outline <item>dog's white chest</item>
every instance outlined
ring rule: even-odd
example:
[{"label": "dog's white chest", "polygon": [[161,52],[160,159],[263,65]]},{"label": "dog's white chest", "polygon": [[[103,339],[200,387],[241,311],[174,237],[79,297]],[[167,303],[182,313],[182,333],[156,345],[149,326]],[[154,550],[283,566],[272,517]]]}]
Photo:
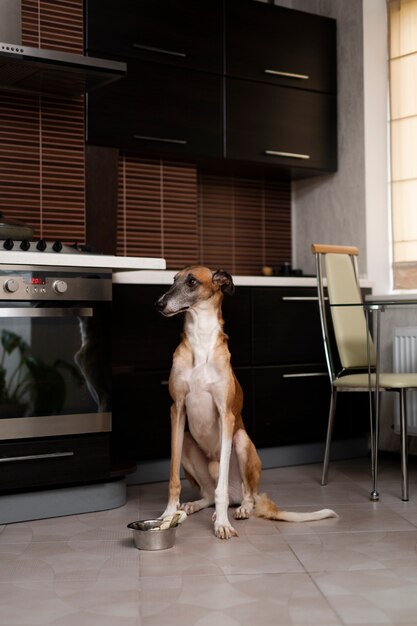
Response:
[{"label": "dog's white chest", "polygon": [[218,415],[218,411],[216,405],[214,391],[214,386],[218,380],[218,373],[208,364],[204,364],[196,367],[189,371],[187,379],[188,392],[185,397],[186,410],[189,428],[192,435],[199,445],[209,458],[218,458],[220,443],[220,436]]},{"label": "dog's white chest", "polygon": [[222,384],[223,378],[216,363],[215,349],[220,329],[219,321],[216,313],[211,310],[202,307],[186,319],[186,334],[193,356],[192,365],[182,371],[182,378],[186,388],[185,399],[186,409],[189,427],[193,437],[209,458],[218,458],[220,443],[220,432],[216,399],[219,395],[219,389]]}]

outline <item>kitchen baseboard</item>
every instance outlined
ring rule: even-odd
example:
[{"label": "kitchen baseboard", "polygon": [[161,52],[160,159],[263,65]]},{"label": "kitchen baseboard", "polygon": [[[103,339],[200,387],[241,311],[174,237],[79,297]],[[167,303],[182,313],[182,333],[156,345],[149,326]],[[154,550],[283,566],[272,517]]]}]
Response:
[{"label": "kitchen baseboard", "polygon": [[[279,467],[317,463],[322,463],[324,454],[324,442],[257,449],[261,459],[263,469],[269,469]],[[138,461],[137,470],[127,477],[128,485],[167,481],[169,477],[169,469],[170,463],[169,458],[149,461]],[[353,439],[334,441],[332,445],[331,460],[337,460],[367,456],[369,452],[369,445],[367,436]]]}]

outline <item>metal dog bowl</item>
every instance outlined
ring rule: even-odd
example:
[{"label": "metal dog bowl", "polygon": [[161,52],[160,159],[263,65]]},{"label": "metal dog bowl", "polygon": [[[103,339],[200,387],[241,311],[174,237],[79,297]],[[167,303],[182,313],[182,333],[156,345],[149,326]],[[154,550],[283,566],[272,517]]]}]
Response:
[{"label": "metal dog bowl", "polygon": [[160,526],[162,522],[160,519],[155,519],[151,520],[141,520],[130,523],[127,527],[133,531],[133,537],[136,547],[136,548],[144,550],[162,550],[170,548],[174,545],[178,525],[169,528],[161,529]]}]

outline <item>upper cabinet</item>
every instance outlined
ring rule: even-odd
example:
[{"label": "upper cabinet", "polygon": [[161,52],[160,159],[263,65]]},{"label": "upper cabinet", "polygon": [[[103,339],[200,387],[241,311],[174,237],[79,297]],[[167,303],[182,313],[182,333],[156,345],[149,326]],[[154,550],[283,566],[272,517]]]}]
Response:
[{"label": "upper cabinet", "polygon": [[277,166],[290,170],[295,177],[298,167],[308,171],[331,171],[336,169],[337,158],[336,145],[336,100],[334,95],[275,86],[237,79],[226,78],[226,157],[241,161],[261,163],[268,166]]},{"label": "upper cabinet", "polygon": [[100,53],[124,59],[139,59],[153,61],[222,74],[223,64],[223,0],[116,0],[87,0],[86,21],[86,48],[89,53]]},{"label": "upper cabinet", "polygon": [[225,26],[226,30],[225,49],[225,72],[227,76],[271,83],[282,86],[332,93],[336,93],[336,22],[332,19],[259,2],[255,0],[227,0],[225,7]]},{"label": "upper cabinet", "polygon": [[87,137],[92,143],[117,147],[128,150],[148,153],[197,157],[203,154],[209,157],[221,157],[223,148],[222,121],[222,80],[220,76],[161,64],[134,60],[129,63],[128,77],[120,81],[117,87],[112,85],[88,96]]},{"label": "upper cabinet", "polygon": [[110,57],[127,62],[127,78],[95,95],[89,96],[87,102],[87,141],[94,144],[115,146],[145,154],[149,153],[180,158],[185,155],[197,159],[217,159],[220,165],[257,172],[269,168],[287,177],[304,177],[337,170],[336,25],[335,20],[252,0],[93,0],[86,0],[86,34],[87,50],[90,55]]}]

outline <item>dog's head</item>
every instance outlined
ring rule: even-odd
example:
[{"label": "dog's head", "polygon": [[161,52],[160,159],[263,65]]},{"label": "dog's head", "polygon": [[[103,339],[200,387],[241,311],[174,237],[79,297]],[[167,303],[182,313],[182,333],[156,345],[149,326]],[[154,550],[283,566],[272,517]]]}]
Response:
[{"label": "dog's head", "polygon": [[176,274],[174,278],[174,282],[170,289],[158,299],[155,305],[158,311],[166,316],[172,316],[187,310],[201,302],[209,300],[213,298],[220,304],[222,298],[224,293],[230,294],[234,294],[234,286],[232,276],[227,272],[221,269],[213,271],[206,267],[200,266],[188,266]]}]

